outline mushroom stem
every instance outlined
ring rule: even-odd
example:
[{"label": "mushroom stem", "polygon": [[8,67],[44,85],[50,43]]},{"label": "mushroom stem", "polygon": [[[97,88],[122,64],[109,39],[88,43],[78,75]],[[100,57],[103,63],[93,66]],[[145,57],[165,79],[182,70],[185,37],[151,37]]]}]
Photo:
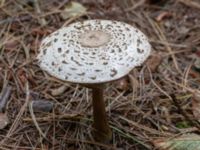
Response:
[{"label": "mushroom stem", "polygon": [[109,142],[112,138],[112,132],[109,126],[108,121],[106,115],[105,105],[103,95],[103,89],[102,87],[100,88],[92,88],[93,108],[93,113],[94,121],[93,126],[95,130],[94,129],[93,135],[95,139],[96,140],[102,142]]}]

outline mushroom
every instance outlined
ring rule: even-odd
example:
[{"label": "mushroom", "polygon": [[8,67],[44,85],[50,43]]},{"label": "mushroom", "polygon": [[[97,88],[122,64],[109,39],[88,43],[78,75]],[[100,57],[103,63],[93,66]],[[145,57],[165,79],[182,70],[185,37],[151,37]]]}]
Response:
[{"label": "mushroom", "polygon": [[38,58],[40,67],[51,75],[61,80],[73,83],[77,83],[92,89],[93,113],[94,122],[93,124],[94,130],[93,134],[96,140],[102,142],[112,140],[112,133],[106,116],[105,105],[103,97],[103,93],[106,83],[116,80],[125,76],[135,67],[141,65],[150,54],[151,47],[146,36],[142,32],[130,25],[119,21],[101,20],[88,20],[81,22],[73,23],[54,32],[45,38],[42,42],[40,48],[40,52],[37,58]]}]

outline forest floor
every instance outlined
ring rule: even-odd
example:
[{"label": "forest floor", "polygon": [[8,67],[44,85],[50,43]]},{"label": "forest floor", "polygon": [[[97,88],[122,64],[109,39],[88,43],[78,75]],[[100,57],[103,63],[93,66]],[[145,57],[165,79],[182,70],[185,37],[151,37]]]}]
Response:
[{"label": "forest floor", "polygon": [[[179,138],[188,135],[199,135],[200,123],[200,38],[200,4],[199,0],[159,0],[155,1],[139,0],[84,0],[76,1],[83,6],[73,11],[79,14],[77,17],[63,12],[69,9],[73,9],[68,0],[0,0],[0,7],[0,107],[0,150],[7,150],[13,149],[20,150],[27,150],[31,149],[38,150],[88,150],[92,149],[143,150],[161,149],[170,145],[169,140]],[[105,90],[106,108],[110,125],[113,131],[113,140],[108,144],[104,144],[94,141],[90,134],[92,121],[91,91],[88,89],[76,84],[64,83],[53,78],[42,71],[38,65],[36,58],[41,40],[46,36],[61,27],[77,21],[97,18],[123,21],[136,27],[146,34],[152,46],[152,51],[151,55],[145,63],[140,67],[135,68],[130,72],[128,76],[113,83],[108,84]],[[81,13],[84,9],[85,7],[87,12]],[[36,112],[37,108],[41,112]]]}]

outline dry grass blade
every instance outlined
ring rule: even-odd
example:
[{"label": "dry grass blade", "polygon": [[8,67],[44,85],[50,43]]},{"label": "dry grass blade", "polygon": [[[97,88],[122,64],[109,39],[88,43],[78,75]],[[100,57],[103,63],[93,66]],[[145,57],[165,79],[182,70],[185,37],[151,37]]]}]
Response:
[{"label": "dry grass blade", "polygon": [[29,89],[29,85],[27,81],[26,86],[26,97],[24,105],[21,107],[20,111],[16,117],[16,118],[9,130],[6,136],[3,140],[0,141],[0,146],[2,143],[3,145],[5,141],[6,143],[6,139],[10,137],[15,130],[16,130],[20,123],[21,118],[23,114],[27,107],[29,100],[30,93]]},{"label": "dry grass blade", "polygon": [[200,3],[196,2],[192,0],[177,0],[177,1],[182,3],[186,5],[187,6],[194,8],[200,9]]},{"label": "dry grass blade", "polygon": [[128,133],[123,131],[120,129],[114,126],[111,126],[113,130],[114,130],[119,134],[126,138],[131,140],[142,145],[143,147],[148,149],[149,150],[152,148],[147,144],[146,144],[142,141],[141,141],[135,137]]},{"label": "dry grass blade", "polygon": [[45,133],[42,132],[41,128],[40,128],[35,116],[33,111],[33,107],[32,106],[33,102],[30,102],[29,105],[29,109],[33,122],[37,129],[40,134],[41,136],[42,134],[42,137],[50,143],[51,143],[47,137],[46,137]]},{"label": "dry grass blade", "polygon": [[38,117],[36,118],[35,116],[34,120],[31,118],[24,118],[23,121],[30,122],[36,121],[39,122],[46,122],[55,120],[59,120],[58,121],[63,119],[66,120],[77,120],[84,119],[82,115],[78,114],[64,114],[62,115],[56,115],[44,117]]},{"label": "dry grass blade", "polygon": [[157,34],[160,40],[161,41],[166,44],[165,45],[165,46],[168,52],[171,56],[172,57],[176,70],[180,73],[178,74],[182,74],[182,73],[179,67],[175,56],[172,51],[171,47],[170,47],[166,37],[165,36],[163,32],[157,23],[153,21],[150,17],[146,15],[147,18],[153,28]]},{"label": "dry grass blade", "polygon": [[175,85],[188,91],[192,93],[196,92],[199,93],[200,93],[200,91],[196,90],[198,89],[192,89],[194,88],[187,87],[181,84],[174,81],[169,78],[164,76],[166,80]]},{"label": "dry grass blade", "polygon": [[170,95],[159,86],[153,79],[151,72],[151,71],[148,67],[148,69],[150,73],[150,77],[152,82],[159,91],[165,95],[171,100],[172,99]]},{"label": "dry grass blade", "polygon": [[190,63],[188,67],[185,69],[184,73],[183,86],[187,87],[189,74],[192,67],[192,63]]},{"label": "dry grass blade", "polygon": [[101,147],[105,149],[112,150],[116,150],[116,148],[112,146],[100,143],[92,141],[85,140],[81,140],[73,139],[66,138],[65,140],[70,143],[72,143],[70,142],[76,143],[77,141],[82,143],[89,144]]},{"label": "dry grass blade", "polygon": [[146,126],[139,124],[126,118],[122,116],[119,117],[119,118],[127,122],[128,124],[129,122],[131,126],[132,125],[136,127],[146,131],[153,134],[166,136],[170,136],[173,134],[165,132],[160,132],[154,129],[146,127]]}]

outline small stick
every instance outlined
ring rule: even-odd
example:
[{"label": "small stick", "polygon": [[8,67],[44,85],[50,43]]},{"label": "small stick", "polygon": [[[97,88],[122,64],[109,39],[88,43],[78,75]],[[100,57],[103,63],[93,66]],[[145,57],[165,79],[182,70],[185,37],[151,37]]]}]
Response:
[{"label": "small stick", "polygon": [[48,112],[52,111],[54,104],[54,103],[49,101],[43,100],[35,100],[37,101],[33,101],[31,102],[33,109],[34,112]]},{"label": "small stick", "polygon": [[[88,119],[83,117],[83,115],[79,114],[67,114],[55,115],[54,113],[54,116],[50,115],[49,115],[45,117],[38,117],[34,119],[38,122],[44,122],[49,121],[60,120],[64,119],[62,120],[80,120],[80,119],[88,121]],[[23,121],[29,122],[33,122],[33,119],[31,118],[23,118]]]},{"label": "small stick", "polygon": [[8,85],[4,88],[3,89],[0,95],[0,112],[3,112],[5,109],[5,107],[8,101],[11,94],[11,88],[12,90],[11,86],[8,86]]}]

